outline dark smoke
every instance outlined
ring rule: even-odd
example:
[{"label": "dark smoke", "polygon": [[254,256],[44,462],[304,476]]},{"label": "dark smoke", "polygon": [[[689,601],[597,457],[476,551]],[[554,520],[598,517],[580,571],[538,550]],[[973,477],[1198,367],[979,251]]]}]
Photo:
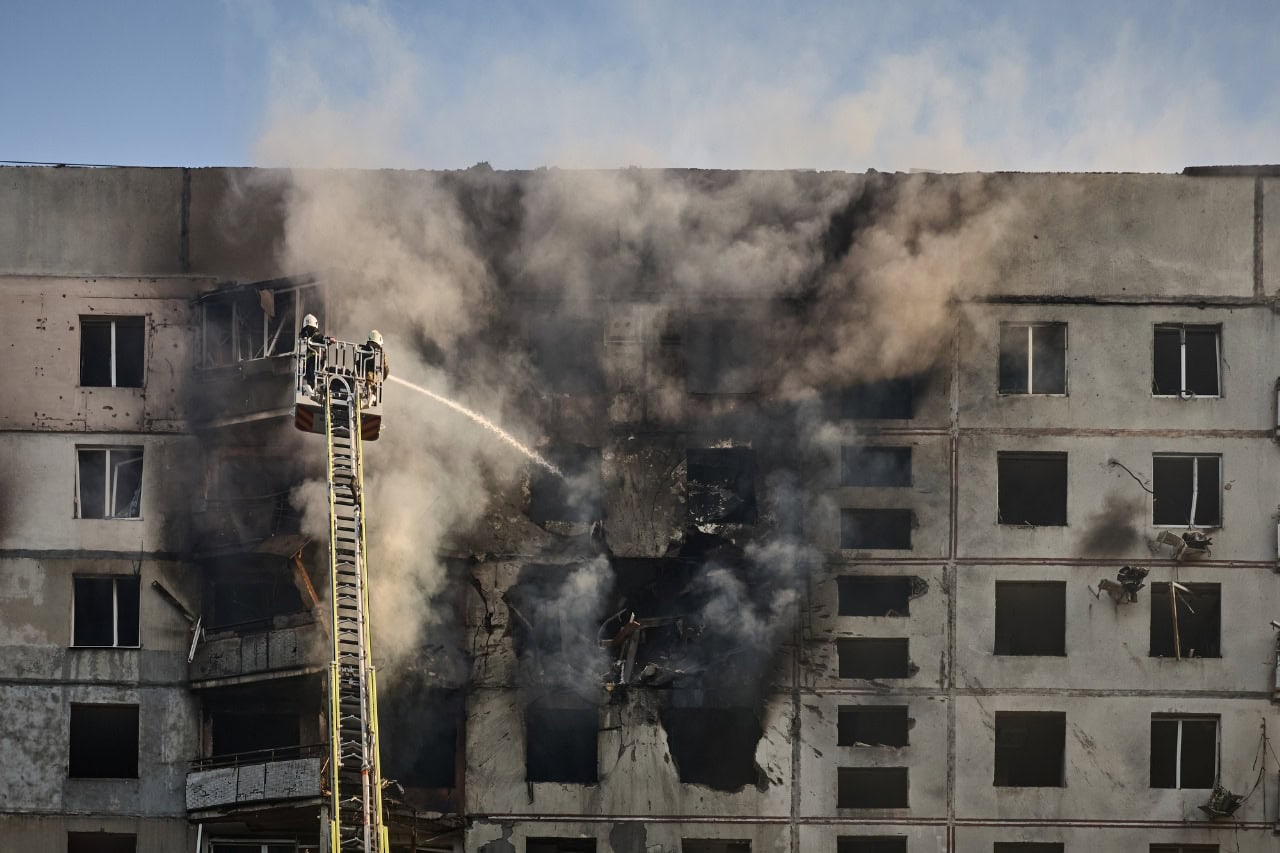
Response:
[{"label": "dark smoke", "polygon": [[1079,544],[1080,554],[1087,556],[1120,556],[1144,542],[1139,523],[1145,510],[1145,501],[1141,498],[1112,491],[1107,496],[1099,510],[1091,515]]}]

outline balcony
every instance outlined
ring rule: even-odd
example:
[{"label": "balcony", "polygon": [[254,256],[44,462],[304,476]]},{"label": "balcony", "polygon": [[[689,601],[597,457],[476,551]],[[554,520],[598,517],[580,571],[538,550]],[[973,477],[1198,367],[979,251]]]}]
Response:
[{"label": "balcony", "polygon": [[192,513],[193,549],[199,558],[247,552],[289,556],[297,552],[308,540],[301,533],[301,514],[290,504],[288,491],[254,498],[214,500],[208,501],[204,510]]},{"label": "balcony", "polygon": [[321,780],[328,749],[322,744],[317,744],[202,759],[193,762],[186,781],[186,807],[189,812],[240,807],[297,800],[318,799],[321,795]]},{"label": "balcony", "polygon": [[300,616],[308,620],[302,624],[280,626],[276,623],[288,617],[280,617],[266,624],[259,622],[241,626],[230,626],[198,644],[189,667],[189,678],[193,689],[233,683],[242,683],[301,675],[321,671],[328,660],[327,634],[320,625],[310,620],[310,616]]}]

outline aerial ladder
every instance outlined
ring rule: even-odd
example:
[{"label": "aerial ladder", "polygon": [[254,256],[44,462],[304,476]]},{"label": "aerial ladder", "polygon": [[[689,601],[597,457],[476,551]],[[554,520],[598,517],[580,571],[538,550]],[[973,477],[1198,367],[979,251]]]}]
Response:
[{"label": "aerial ladder", "polygon": [[297,429],[326,435],[330,541],[329,553],[332,654],[328,676],[328,803],[321,819],[321,838],[327,838],[330,853],[389,853],[388,833],[383,817],[375,671],[371,657],[363,491],[362,443],[377,439],[381,423],[382,389],[386,364],[379,333],[371,332],[367,344],[355,344],[320,336],[314,316],[305,318],[297,349],[294,416]]}]

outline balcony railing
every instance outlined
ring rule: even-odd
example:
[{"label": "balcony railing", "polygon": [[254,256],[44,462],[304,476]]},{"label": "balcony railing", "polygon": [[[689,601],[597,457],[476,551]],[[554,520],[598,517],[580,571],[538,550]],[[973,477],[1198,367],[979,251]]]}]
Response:
[{"label": "balcony railing", "polygon": [[294,675],[323,666],[326,660],[327,648],[321,626],[309,621],[303,624],[275,628],[260,621],[244,627],[244,632],[209,638],[198,644],[189,667],[189,680],[197,682],[271,675]]},{"label": "balcony railing", "polygon": [[200,759],[193,763],[186,782],[186,805],[188,812],[320,797],[322,773],[327,751],[325,745],[308,745]]}]

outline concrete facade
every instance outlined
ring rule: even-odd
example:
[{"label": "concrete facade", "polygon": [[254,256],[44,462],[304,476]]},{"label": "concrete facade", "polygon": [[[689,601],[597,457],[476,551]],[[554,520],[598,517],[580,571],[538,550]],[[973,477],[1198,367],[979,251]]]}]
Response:
[{"label": "concrete facade", "polygon": [[[719,300],[606,294],[587,302],[602,363],[599,389],[543,396],[537,407],[544,451],[575,444],[600,450],[599,522],[531,519],[536,470],[497,483],[480,524],[450,533],[440,551],[466,575],[454,596],[465,674],[422,676],[422,689],[462,691],[452,784],[422,783],[397,806],[396,849],[517,853],[532,839],[594,839],[598,852],[677,853],[695,839],[748,841],[754,853],[854,850],[857,836],[901,838],[912,853],[978,853],[998,842],[1059,842],[1067,852],[1203,844],[1249,853],[1272,849],[1280,822],[1280,771],[1271,742],[1277,727],[1278,516],[1276,299],[1280,296],[1280,180],[1265,169],[1254,175],[1005,175],[997,181],[1025,206],[1017,241],[990,263],[990,279],[952,300],[940,357],[917,383],[912,418],[849,418],[813,399],[779,401],[747,380],[726,393],[687,392],[698,344],[686,321],[725,313]],[[249,170],[0,168],[0,336],[17,367],[0,380],[0,720],[0,849],[66,851],[68,832],[135,833],[138,851],[189,850],[212,839],[315,844],[322,715],[323,626],[304,594],[309,580],[323,593],[323,554],[294,527],[236,522],[211,540],[207,527],[226,496],[211,492],[209,470],[239,452],[269,458],[322,451],[292,442],[287,414],[287,360],[198,372],[201,296],[308,270],[279,268],[288,176]],[[751,662],[725,654],[751,684],[745,699],[721,672],[675,687],[542,680],[544,661],[529,650],[550,610],[519,612],[528,565],[567,570],[604,559],[619,584],[656,566],[706,564],[690,550],[703,541],[750,555],[787,535],[817,557],[796,580],[765,655]],[[1221,515],[1209,554],[1176,560],[1153,516],[1154,456],[1182,454],[1219,456]],[[1231,817],[1210,821],[1201,811],[1208,789],[1151,787],[1153,719],[1216,719],[1216,776],[1245,801]],[[1062,584],[1065,655],[996,655],[996,584],[1015,580]],[[137,778],[70,777],[71,706],[138,706]],[[1152,657],[1153,584],[1219,585],[1219,656]],[[1060,785],[997,785],[997,714],[1052,711],[1065,719]],[[545,705],[595,714],[595,781],[538,781],[528,772],[530,709]],[[751,448],[758,519],[726,523],[693,520],[688,448]],[[1154,331],[1169,323],[1219,328],[1220,393],[1187,399],[1152,394]],[[1065,525],[1000,523],[999,453],[1065,453]],[[1065,323],[1065,395],[999,393],[1001,324]],[[73,644],[75,578],[139,577],[139,648],[81,648]],[[76,448],[143,448],[139,518],[76,518]],[[143,388],[79,387],[82,319],[142,315],[146,320]],[[682,780],[693,771],[670,716],[684,708],[741,711],[759,730],[746,742],[709,728],[705,749],[747,769],[753,781],[730,785]],[[916,577],[908,615],[841,616],[840,578]],[[909,486],[843,485],[841,447],[911,447]],[[845,548],[840,509],[910,510],[910,548]],[[841,708],[905,706],[910,732],[903,746],[841,745]],[[841,677],[840,639],[906,639],[910,667],[899,677]],[[840,768],[906,768],[905,806],[842,807]],[[293,727],[279,746],[219,747],[231,724]],[[515,276],[497,312],[516,329],[543,305]],[[1149,570],[1136,602],[1118,603],[1099,586],[1125,565]],[[193,626],[152,581],[200,616],[241,608],[208,631],[189,665]],[[784,299],[736,300],[731,311],[761,335]],[[266,577],[282,603],[258,608],[236,596],[262,596]],[[461,174],[449,179],[484,187],[495,177]],[[813,178],[858,187],[862,175]],[[804,507],[797,532],[788,520],[791,504]],[[500,176],[518,189],[539,176]],[[406,196],[426,178],[404,174]]]}]

